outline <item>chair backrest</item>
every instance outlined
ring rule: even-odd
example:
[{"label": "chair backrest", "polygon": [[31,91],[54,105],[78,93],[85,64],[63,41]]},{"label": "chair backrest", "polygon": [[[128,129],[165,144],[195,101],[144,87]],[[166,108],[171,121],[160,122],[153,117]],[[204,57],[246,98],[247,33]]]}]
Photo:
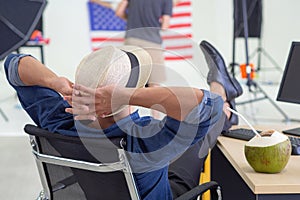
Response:
[{"label": "chair backrest", "polygon": [[33,125],[27,125],[24,127],[24,131],[30,135],[30,141],[32,146],[32,150],[35,157],[44,192],[43,193],[44,199],[54,200],[61,199],[83,200],[86,199],[90,200],[97,199],[139,199],[133,176],[123,147],[126,145],[123,138],[111,138],[109,139],[97,136],[93,137],[72,137],[46,131]]}]

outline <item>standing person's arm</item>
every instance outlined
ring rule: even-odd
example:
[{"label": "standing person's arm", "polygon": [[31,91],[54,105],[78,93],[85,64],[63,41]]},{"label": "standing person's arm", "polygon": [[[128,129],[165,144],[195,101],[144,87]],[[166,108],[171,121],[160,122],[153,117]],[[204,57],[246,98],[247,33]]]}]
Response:
[{"label": "standing person's arm", "polygon": [[90,2],[100,4],[98,5],[104,6],[110,8],[111,8],[111,4],[107,2],[103,2],[102,0],[90,0]]},{"label": "standing person's arm", "polygon": [[121,17],[119,18],[125,19],[127,18],[126,14],[126,10],[128,5],[128,0],[122,0],[118,5],[116,10],[115,12],[116,16]]},{"label": "standing person's arm", "polygon": [[170,18],[172,18],[168,15],[163,15],[161,19],[162,20],[161,25],[161,29],[164,30],[168,29],[170,25]]},{"label": "standing person's arm", "polygon": [[67,78],[58,76],[52,71],[40,62],[34,58],[30,56],[26,56],[22,58],[21,58],[19,62],[18,69],[18,74],[23,84],[27,86],[31,86],[36,85],[44,87],[50,88],[62,94],[63,95],[71,95],[72,93],[72,84]]},{"label": "standing person's arm", "polygon": [[173,0],[162,0],[164,1],[163,4],[162,14],[161,21],[161,29],[164,30],[168,29],[170,25],[170,19],[172,15],[173,5]]}]

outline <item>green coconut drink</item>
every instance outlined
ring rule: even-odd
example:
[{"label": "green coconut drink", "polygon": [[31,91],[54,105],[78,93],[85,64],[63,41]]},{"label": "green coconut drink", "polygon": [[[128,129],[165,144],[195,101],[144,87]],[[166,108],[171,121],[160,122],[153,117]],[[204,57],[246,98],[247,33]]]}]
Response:
[{"label": "green coconut drink", "polygon": [[245,156],[247,160],[250,165],[256,172],[269,173],[278,173],[282,171],[285,167],[291,155],[291,144],[288,137],[283,134],[273,130],[269,130],[261,133],[262,137],[255,137],[246,143],[244,149]]}]

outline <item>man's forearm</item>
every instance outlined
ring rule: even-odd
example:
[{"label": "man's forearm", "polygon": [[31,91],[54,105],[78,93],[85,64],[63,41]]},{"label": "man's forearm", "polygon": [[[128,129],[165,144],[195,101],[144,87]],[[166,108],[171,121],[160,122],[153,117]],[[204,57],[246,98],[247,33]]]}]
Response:
[{"label": "man's forearm", "polygon": [[40,62],[34,58],[28,55],[12,55],[12,59],[10,59],[10,63],[7,65],[9,69],[8,72],[9,79],[12,85],[19,86],[34,86],[36,85],[49,88],[54,90],[64,95],[72,95],[72,87],[73,83],[68,79],[64,77],[58,77],[55,73],[45,66]]},{"label": "man's forearm", "polygon": [[173,118],[179,120],[184,120],[187,114],[196,106],[202,101],[203,94],[202,90],[197,89],[193,88],[183,87],[152,87],[150,88],[142,88],[135,90],[130,99],[130,105],[140,106],[157,110],[164,113]]},{"label": "man's forearm", "polygon": [[34,58],[30,56],[27,56],[20,59],[18,67],[18,72],[21,80],[25,85],[29,86],[33,85],[37,85],[50,88],[54,88],[53,87],[54,80],[58,78],[58,76],[48,68],[45,66],[40,62]]}]

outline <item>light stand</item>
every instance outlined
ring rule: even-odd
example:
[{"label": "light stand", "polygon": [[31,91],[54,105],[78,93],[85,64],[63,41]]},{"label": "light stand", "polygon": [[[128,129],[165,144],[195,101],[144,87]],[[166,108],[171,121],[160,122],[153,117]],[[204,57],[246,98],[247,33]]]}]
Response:
[{"label": "light stand", "polygon": [[[237,103],[237,105],[241,105],[258,101],[266,99],[268,99],[271,104],[282,114],[286,122],[288,122],[291,120],[290,119],[286,113],[277,105],[257,83],[253,80],[252,81],[251,75],[252,69],[250,65],[249,66],[248,46],[248,24],[247,7],[246,0],[242,0],[242,5],[243,23],[244,33],[245,43],[246,63],[247,82],[247,86],[248,86],[250,92],[259,92],[263,94],[263,96],[262,98],[258,98],[251,100],[246,101]],[[237,64],[235,62],[235,58],[233,55],[232,70],[234,76],[234,71],[233,66]],[[256,88],[255,89],[255,91],[252,90],[252,87]],[[237,33],[234,33],[234,38],[236,34]],[[233,1],[237,1],[239,0],[235,0]]]},{"label": "light stand", "polygon": [[261,55],[264,55],[271,63],[274,67],[276,69],[281,72],[283,71],[279,64],[275,61],[276,60],[272,58],[272,57],[262,46],[261,38],[258,38],[259,42],[258,40],[258,46],[254,52],[249,56],[249,59],[255,58],[254,57],[257,53],[257,66],[256,71],[260,71],[261,67]]},{"label": "light stand", "polygon": [[[42,14],[47,2],[45,0],[41,0],[34,2],[30,6],[30,2],[21,1],[21,0],[19,1],[5,1],[5,4],[0,8],[10,10],[9,8],[22,8],[22,14],[26,14],[27,17],[25,21],[21,17],[16,17],[15,13],[7,12],[0,12],[0,25],[1,25],[0,29],[4,36],[1,37],[0,54],[0,63],[10,53],[15,51],[20,54],[20,47],[36,47],[40,48],[41,56],[42,63],[44,63],[44,59],[43,44],[28,45],[25,43],[29,41],[30,35],[36,29],[43,31],[43,25]],[[0,106],[0,114],[7,123],[9,119],[1,107]],[[9,98],[0,101],[0,103],[7,101]],[[5,35],[9,35],[11,37],[4,37]],[[17,33],[17,36],[13,35]]]},{"label": "light stand", "polygon": [[6,122],[8,122],[8,118],[4,112],[3,111],[1,107],[0,109],[0,113],[2,117],[3,117]]},{"label": "light stand", "polygon": [[[9,120],[7,116],[1,107],[0,108],[0,114],[5,121],[8,122]],[[0,60],[0,64],[2,65],[2,60]],[[2,67],[0,70],[0,73],[2,73]],[[1,103],[2,103],[2,99],[0,102]]]}]

